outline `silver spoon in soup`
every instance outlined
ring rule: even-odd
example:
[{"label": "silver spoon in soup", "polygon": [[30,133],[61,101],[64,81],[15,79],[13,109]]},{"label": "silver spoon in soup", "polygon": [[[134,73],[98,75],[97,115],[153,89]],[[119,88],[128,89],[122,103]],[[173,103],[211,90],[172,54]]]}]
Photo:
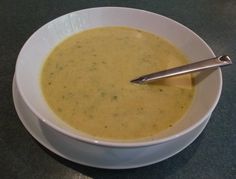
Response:
[{"label": "silver spoon in soup", "polygon": [[222,66],[224,66],[232,64],[232,62],[229,56],[225,55],[221,56],[204,60],[189,64],[173,68],[158,72],[151,73],[146,75],[144,75],[132,80],[129,82],[141,84],[146,83],[152,82],[162,78],[165,78],[194,72]]}]

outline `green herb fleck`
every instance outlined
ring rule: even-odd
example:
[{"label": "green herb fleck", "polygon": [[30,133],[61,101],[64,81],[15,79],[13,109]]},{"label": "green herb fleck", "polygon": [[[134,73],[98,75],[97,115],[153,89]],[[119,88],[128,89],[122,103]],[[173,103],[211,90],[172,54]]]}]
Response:
[{"label": "green herb fleck", "polygon": [[157,127],[157,124],[153,124],[152,127],[155,128]]},{"label": "green herb fleck", "polygon": [[102,97],[106,96],[106,93],[105,92],[101,92],[100,94]]},{"label": "green herb fleck", "polygon": [[117,117],[118,115],[118,113],[113,113],[113,117]]},{"label": "green herb fleck", "polygon": [[114,95],[113,97],[112,95],[112,100],[117,100],[118,98],[118,96]]},{"label": "green herb fleck", "polygon": [[90,70],[88,71],[94,71],[98,69],[96,67],[92,67],[88,69]]},{"label": "green herb fleck", "polygon": [[137,107],[137,110],[142,111],[145,109],[143,107],[139,107],[138,109]]},{"label": "green herb fleck", "polygon": [[123,123],[120,124],[122,125],[120,126],[125,127],[125,124]]},{"label": "green herb fleck", "polygon": [[57,108],[58,112],[62,112],[62,108],[59,107]]},{"label": "green herb fleck", "polygon": [[83,97],[88,98],[89,98],[89,95],[88,94],[84,94]]},{"label": "green herb fleck", "polygon": [[194,96],[191,94],[189,94],[188,97],[191,98]]}]

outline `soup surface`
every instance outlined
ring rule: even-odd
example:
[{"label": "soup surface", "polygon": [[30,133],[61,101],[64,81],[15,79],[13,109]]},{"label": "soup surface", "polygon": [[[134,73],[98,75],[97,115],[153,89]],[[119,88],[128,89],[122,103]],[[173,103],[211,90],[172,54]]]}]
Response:
[{"label": "soup surface", "polygon": [[135,29],[123,27],[105,27],[84,31],[68,38],[58,45],[51,53],[48,57],[42,69],[41,80],[42,91],[48,104],[51,108],[60,118],[71,126],[83,132],[95,137],[107,139],[127,140],[140,139],[147,137],[152,137],[161,131],[170,127],[182,117],[191,103],[194,93],[191,76],[187,75],[161,80],[155,83],[142,85],[130,83],[131,80],[141,75],[185,64],[187,61],[186,57],[175,47],[163,39],[152,34]]}]

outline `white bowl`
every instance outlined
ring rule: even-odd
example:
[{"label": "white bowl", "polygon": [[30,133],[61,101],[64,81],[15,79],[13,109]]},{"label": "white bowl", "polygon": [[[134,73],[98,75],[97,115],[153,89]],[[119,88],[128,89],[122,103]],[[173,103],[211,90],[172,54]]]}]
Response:
[{"label": "white bowl", "polygon": [[[102,7],[82,10],[70,13],[60,17],[48,23],[35,32],[27,41],[23,47],[18,57],[17,61],[15,74],[17,87],[24,102],[33,113],[43,123],[42,127],[47,128],[59,134],[54,137],[64,136],[68,140],[63,140],[61,145],[70,143],[77,148],[90,148],[92,152],[81,150],[81,158],[88,161],[84,162],[87,165],[106,168],[123,168],[117,167],[117,162],[124,164],[127,158],[136,158],[134,163],[124,168],[129,168],[133,166],[143,166],[160,160],[154,160],[150,157],[155,152],[171,143],[176,142],[184,138],[195,139],[193,135],[194,131],[206,122],[214,109],[219,99],[222,86],[222,78],[220,69],[204,72],[199,75],[197,79],[196,92],[192,105],[184,117],[171,128],[161,133],[153,140],[144,140],[129,142],[119,142],[108,140],[98,140],[84,134],[72,128],[57,117],[48,106],[41,92],[39,79],[42,66],[47,56],[54,47],[65,38],[75,33],[88,29],[106,26],[126,26],[144,30],[165,38],[184,52],[187,57],[193,62],[203,59],[214,57],[214,54],[210,48],[202,39],[189,29],[177,22],[163,16],[146,11],[128,8],[114,7]],[[168,147],[175,147],[176,144]],[[94,160],[90,160],[92,155]],[[176,153],[179,149],[176,148]],[[160,156],[164,154],[159,153]]]}]

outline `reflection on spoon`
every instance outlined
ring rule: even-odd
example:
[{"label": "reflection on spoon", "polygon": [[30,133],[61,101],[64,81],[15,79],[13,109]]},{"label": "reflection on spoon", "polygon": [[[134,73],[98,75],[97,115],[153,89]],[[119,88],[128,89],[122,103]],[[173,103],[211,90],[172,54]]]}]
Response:
[{"label": "reflection on spoon", "polygon": [[159,79],[174,76],[185,74],[207,69],[211,68],[215,68],[218,67],[232,64],[232,62],[228,55],[225,55],[221,56],[204,60],[189,64],[173,68],[166,70],[145,75],[139,77],[130,81],[130,82],[135,83],[141,84],[144,83],[152,82]]}]

